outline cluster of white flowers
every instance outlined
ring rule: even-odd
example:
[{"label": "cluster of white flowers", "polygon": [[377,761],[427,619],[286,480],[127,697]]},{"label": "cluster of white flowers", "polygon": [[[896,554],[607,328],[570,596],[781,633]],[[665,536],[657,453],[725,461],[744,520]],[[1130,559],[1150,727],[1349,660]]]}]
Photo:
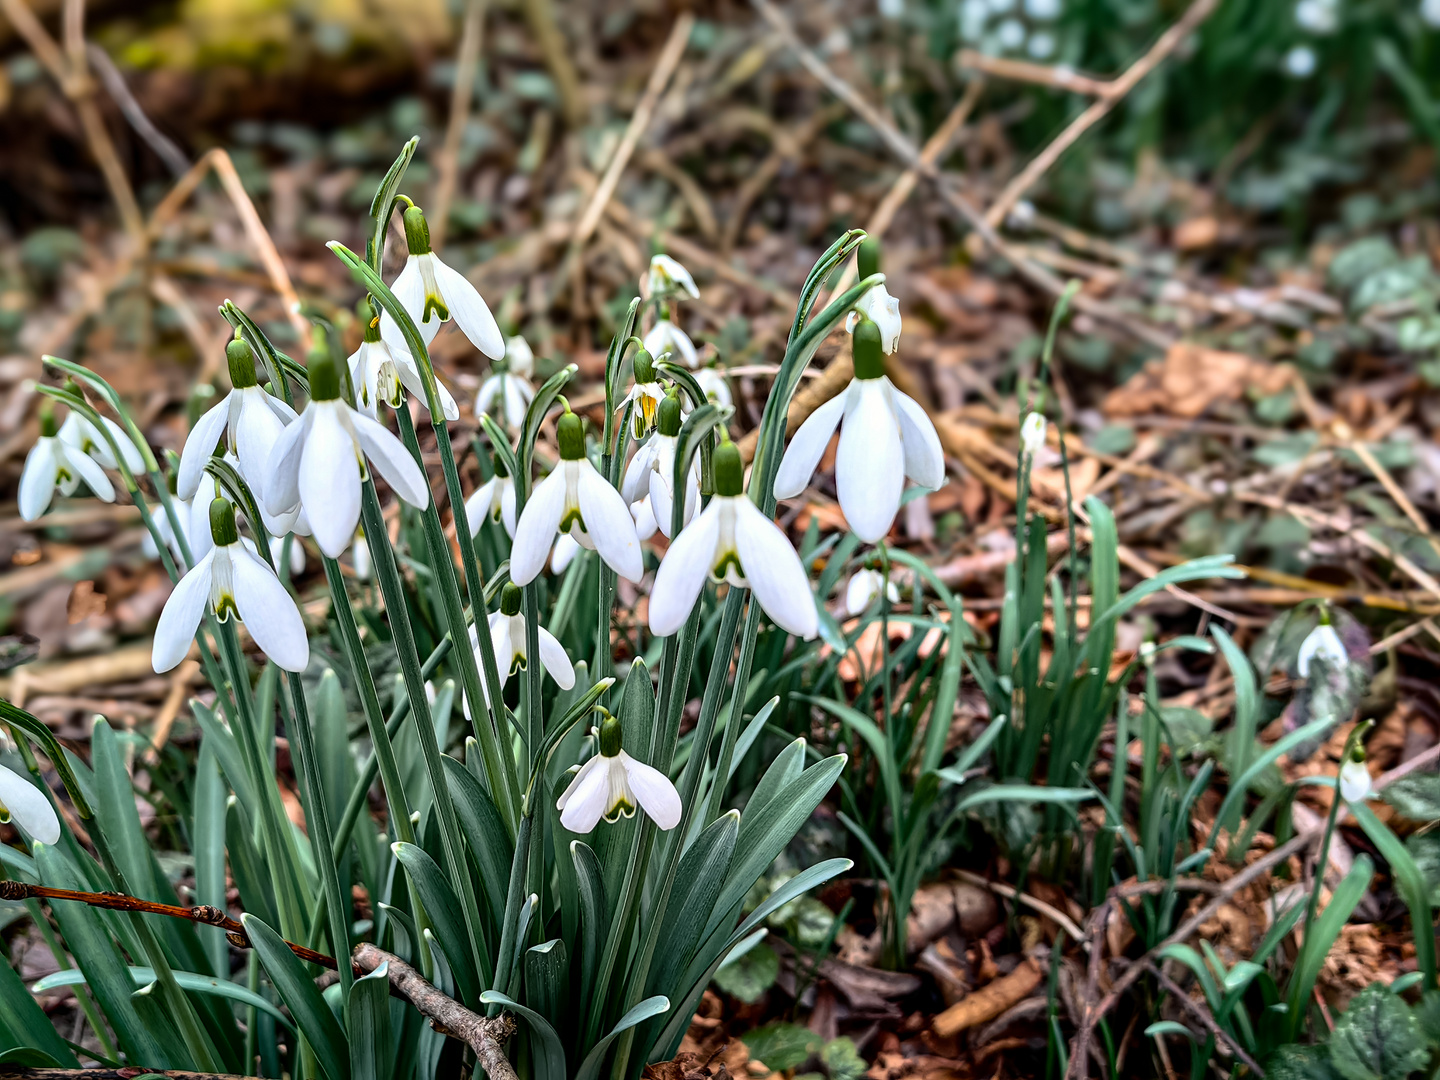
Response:
[{"label": "cluster of white flowers", "polygon": [[669,255],[660,254],[652,258],[646,281],[647,295],[656,302],[669,301],[673,312],[669,317],[659,317],[643,339],[645,349],[655,358],[665,359],[667,355],[676,355],[692,370],[699,366],[698,352],[691,338],[674,321],[673,310],[684,297],[699,299],[699,291],[689,271]]},{"label": "cluster of white flowers", "polygon": [[1060,51],[1060,40],[1056,24],[1063,12],[1063,0],[963,0],[958,9],[959,27],[961,38],[982,52],[992,55],[1022,56],[1035,61],[1045,62],[1054,60]]}]

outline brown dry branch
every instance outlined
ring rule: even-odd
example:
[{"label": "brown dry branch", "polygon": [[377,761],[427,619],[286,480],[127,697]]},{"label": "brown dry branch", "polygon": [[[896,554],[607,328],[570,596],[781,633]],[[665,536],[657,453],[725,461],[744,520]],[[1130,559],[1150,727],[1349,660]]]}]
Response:
[{"label": "brown dry branch", "polygon": [[433,248],[443,248],[448,226],[449,212],[458,177],[460,145],[474,97],[474,82],[480,54],[487,0],[469,0],[466,7],[456,65],[455,79],[451,95],[449,120],[437,163],[437,178],[431,198],[431,212],[428,218]]},{"label": "brown dry branch", "polygon": [[9,1064],[0,1064],[0,1080],[135,1080],[142,1077],[158,1077],[167,1080],[259,1080],[244,1074],[207,1073],[184,1070],[169,1070],[139,1069],[135,1067],[79,1069],[21,1066]]},{"label": "brown dry branch", "polygon": [[1103,96],[1111,91],[1111,81],[1080,74],[1062,65],[1048,65],[990,55],[967,48],[961,50],[956,58],[956,66],[1005,79],[1031,83],[1093,96]]},{"label": "brown dry branch", "polygon": [[1224,1031],[1205,1007],[1195,1001],[1157,966],[1152,962],[1147,962],[1145,966],[1149,972],[1186,1012],[1194,1017],[1234,1056],[1238,1058],[1257,1076],[1263,1080],[1265,1073],[1262,1067]]}]

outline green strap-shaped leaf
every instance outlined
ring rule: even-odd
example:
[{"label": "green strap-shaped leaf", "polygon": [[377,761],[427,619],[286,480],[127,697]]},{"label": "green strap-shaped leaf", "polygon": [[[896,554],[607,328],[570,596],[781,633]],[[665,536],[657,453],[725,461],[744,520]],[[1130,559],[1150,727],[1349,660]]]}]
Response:
[{"label": "green strap-shaped leaf", "polygon": [[353,983],[345,1005],[346,1026],[349,1040],[352,1080],[391,1080],[395,1058],[395,1050],[389,1003],[388,961]]},{"label": "green strap-shaped leaf", "polygon": [[475,862],[481,886],[489,911],[491,928],[497,937],[503,922],[507,883],[515,850],[498,809],[477,778],[459,761],[447,755],[443,759],[453,801],[465,833],[468,847]]},{"label": "green strap-shaped leaf", "polygon": [[[391,845],[391,849],[414,883],[426,913],[430,919],[441,948],[445,951],[455,976],[459,997],[466,1006],[474,1006],[482,985],[491,982],[492,972],[480,971],[478,980],[468,961],[470,954],[468,938],[461,916],[460,903],[441,869],[431,856],[417,845],[397,842]],[[488,952],[483,952],[482,959],[488,960]]]},{"label": "green strap-shaped leaf", "polygon": [[1303,945],[1292,972],[1287,994],[1288,1004],[1287,1023],[1292,1041],[1302,1029],[1311,993],[1325,959],[1351,914],[1366,892],[1374,872],[1374,864],[1368,855],[1362,854],[1355,859],[1351,870],[1333,892],[1326,908],[1313,923],[1305,928]]},{"label": "green strap-shaped leaf", "polygon": [[415,136],[406,142],[380,183],[373,198],[369,213],[372,222],[371,234],[367,239],[367,257],[374,268],[378,271],[395,198],[405,173],[418,145],[419,137]]},{"label": "green strap-shaped leaf", "polygon": [[[60,1037],[54,1026],[26,988],[18,975],[8,963],[0,962],[0,1025],[13,1041],[7,1049],[24,1046],[43,1052],[65,1066],[78,1069],[79,1064],[66,1041]],[[79,981],[85,978],[81,972],[71,969],[57,974],[74,975]],[[35,992],[41,992],[42,987],[37,983]]]},{"label": "green strap-shaped leaf", "polygon": [[[220,997],[266,1012],[289,1029],[294,1030],[294,1025],[289,1016],[264,997],[236,983],[197,973],[177,971],[173,973],[180,986],[187,991]],[[33,991],[39,993],[58,988],[86,984],[87,978],[83,970],[69,969],[45,977],[34,984]],[[136,987],[141,988],[153,983],[156,977],[153,968],[132,965],[127,969]]]},{"label": "green strap-shaped leaf", "polygon": [[315,986],[313,977],[276,931],[248,912],[242,918],[245,929],[265,971],[269,976],[282,1002],[290,1011],[300,1032],[313,1049],[320,1067],[329,1080],[350,1080],[350,1053],[346,1038],[334,1013]]},{"label": "green strap-shaped leaf", "polygon": [[650,1018],[664,1014],[671,1007],[668,998],[661,996],[654,996],[641,1001],[623,1015],[609,1033],[600,1039],[586,1056],[574,1080],[596,1080],[599,1074],[610,1045],[619,1035]]},{"label": "green strap-shaped leaf", "polygon": [[498,1004],[515,1013],[526,1021],[529,1028],[536,1080],[567,1080],[565,1052],[559,1036],[548,1020],[537,1012],[513,1000],[505,994],[492,990],[481,994],[481,1001],[486,1004]]}]

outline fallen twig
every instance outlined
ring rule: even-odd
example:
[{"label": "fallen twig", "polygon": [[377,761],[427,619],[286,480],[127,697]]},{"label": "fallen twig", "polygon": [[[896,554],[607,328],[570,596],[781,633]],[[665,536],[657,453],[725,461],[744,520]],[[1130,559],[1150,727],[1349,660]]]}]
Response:
[{"label": "fallen twig", "polygon": [[460,143],[465,129],[474,95],[474,82],[480,51],[487,0],[469,0],[466,7],[456,65],[455,81],[452,88],[449,119],[437,163],[437,179],[431,199],[431,211],[428,218],[432,243],[435,248],[443,248],[447,231],[449,212],[458,177]]},{"label": "fallen twig", "polygon": [[1145,967],[1184,1009],[1193,1016],[1220,1042],[1236,1057],[1244,1063],[1255,1075],[1263,1080],[1265,1073],[1262,1067],[1222,1029],[1206,1009],[1191,999],[1187,993],[1171,979],[1155,964],[1147,961]]}]

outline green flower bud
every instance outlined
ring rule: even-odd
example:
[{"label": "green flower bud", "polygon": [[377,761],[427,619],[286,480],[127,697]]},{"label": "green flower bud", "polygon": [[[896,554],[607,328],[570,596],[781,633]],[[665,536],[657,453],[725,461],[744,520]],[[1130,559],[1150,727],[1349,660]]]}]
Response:
[{"label": "green flower bud", "polygon": [[743,490],[743,465],[738,448],[727,438],[714,452],[712,459],[716,496],[732,497],[741,495]]},{"label": "green flower bud", "polygon": [[633,367],[634,381],[638,383],[653,383],[656,379],[656,374],[653,359],[649,352],[642,348],[635,355]]},{"label": "green flower bud", "polygon": [[620,721],[612,715],[606,713],[600,727],[599,741],[600,753],[606,757],[617,757],[622,750],[622,729]]},{"label": "green flower bud", "polygon": [[666,395],[659,404],[657,411],[657,428],[660,434],[671,437],[678,436],[682,424],[681,405],[676,391],[672,389]]},{"label": "green flower bud", "polygon": [[212,501],[210,508],[210,523],[213,542],[217,547],[235,544],[239,540],[233,505],[224,497],[218,497]]},{"label": "green flower bud", "polygon": [[55,437],[58,431],[53,405],[50,399],[46,398],[42,402],[39,409],[40,436],[45,437]]},{"label": "green flower bud", "polygon": [[308,359],[309,390],[312,401],[326,401],[335,400],[340,397],[340,384],[338,371],[329,350],[313,350]]},{"label": "green flower bud", "polygon": [[430,253],[432,249],[429,228],[423,212],[420,207],[412,205],[404,211],[403,220],[409,255],[421,255]]},{"label": "green flower bud", "polygon": [[492,460],[493,474],[497,477],[507,477],[509,473],[504,461],[499,454],[492,454]]},{"label": "green flower bud", "polygon": [[880,272],[880,241],[874,237],[867,237],[861,244],[857,251],[857,265],[858,277],[861,281]]},{"label": "green flower bud", "polygon": [[557,423],[557,438],[561,459],[568,461],[585,459],[585,447],[583,425],[580,417],[567,409]]},{"label": "green flower bud", "polygon": [[248,343],[242,338],[231,339],[226,348],[227,361],[232,384],[235,389],[243,389],[258,385],[253,353]]},{"label": "green flower bud", "polygon": [[503,615],[512,616],[519,614],[521,608],[523,595],[521,588],[512,582],[507,582],[502,589],[500,600],[500,608]]},{"label": "green flower bud", "polygon": [[853,365],[855,377],[861,379],[878,379],[884,374],[882,340],[879,328],[873,321],[862,317],[855,326],[852,336]]}]

